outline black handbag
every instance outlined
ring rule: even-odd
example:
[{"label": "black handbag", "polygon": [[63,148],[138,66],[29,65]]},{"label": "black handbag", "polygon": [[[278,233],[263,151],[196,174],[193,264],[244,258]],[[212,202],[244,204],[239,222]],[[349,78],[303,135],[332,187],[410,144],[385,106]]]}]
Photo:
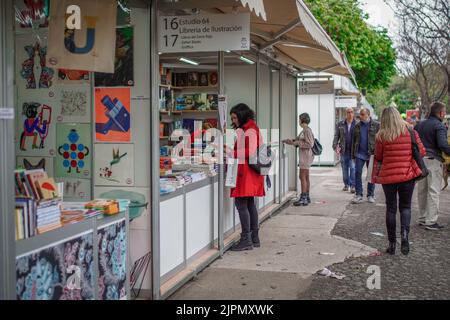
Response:
[{"label": "black handbag", "polygon": [[421,155],[419,147],[417,143],[415,135],[413,131],[409,127],[408,130],[411,137],[412,155],[414,160],[422,171],[421,175],[415,178],[416,182],[425,178],[429,175],[429,171],[426,166],[422,156]]},{"label": "black handbag", "polygon": [[312,153],[316,156],[320,156],[322,153],[323,148],[319,141],[316,139],[314,139],[314,144],[312,148]]}]

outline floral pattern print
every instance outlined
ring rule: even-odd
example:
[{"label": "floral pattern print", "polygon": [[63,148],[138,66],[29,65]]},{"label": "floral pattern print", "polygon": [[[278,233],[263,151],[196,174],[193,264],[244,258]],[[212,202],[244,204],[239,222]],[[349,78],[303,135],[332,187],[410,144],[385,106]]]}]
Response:
[{"label": "floral pattern print", "polygon": [[[83,236],[72,239],[57,245],[16,259],[16,274],[17,278],[16,287],[17,299],[22,300],[73,300],[94,299],[93,280],[93,237],[91,233]],[[71,283],[74,278],[79,278],[74,281],[77,285],[76,287],[71,287],[67,284]],[[78,274],[74,269],[79,270]]]},{"label": "floral pattern print", "polygon": [[123,221],[98,230],[99,262],[99,299],[106,300],[116,300],[126,298],[126,280],[127,276],[126,271],[127,242],[125,221]]}]

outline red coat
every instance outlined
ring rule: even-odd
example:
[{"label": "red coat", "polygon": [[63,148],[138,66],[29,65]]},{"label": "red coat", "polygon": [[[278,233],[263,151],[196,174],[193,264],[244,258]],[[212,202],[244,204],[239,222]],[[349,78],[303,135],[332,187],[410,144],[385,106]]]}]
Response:
[{"label": "red coat", "polygon": [[[231,197],[261,197],[265,195],[264,184],[264,176],[259,174],[249,167],[248,162],[249,155],[253,156],[257,152],[257,147],[263,143],[262,137],[258,127],[253,120],[249,120],[246,124],[243,125],[242,129],[237,129],[237,139],[234,148],[234,157],[240,160],[239,161],[237,175],[236,187],[231,189]],[[255,135],[250,134],[252,128]]]},{"label": "red coat", "polygon": [[[372,182],[380,184],[389,184],[405,182],[414,179],[422,173],[419,167],[413,159],[412,154],[411,137],[409,131],[399,137],[394,142],[380,142],[377,138],[374,159],[374,168],[372,174]],[[426,152],[417,132],[414,130],[415,137],[420,150],[421,155],[425,156]],[[381,162],[381,167],[379,166],[379,162]]]}]

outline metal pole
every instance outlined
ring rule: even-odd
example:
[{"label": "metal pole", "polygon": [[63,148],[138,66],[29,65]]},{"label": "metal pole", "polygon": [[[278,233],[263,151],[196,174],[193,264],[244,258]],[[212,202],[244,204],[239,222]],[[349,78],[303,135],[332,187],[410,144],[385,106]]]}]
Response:
[{"label": "metal pole", "polygon": [[279,155],[279,169],[280,173],[279,178],[279,184],[280,188],[279,193],[279,200],[281,204],[281,202],[283,198],[284,188],[284,151],[285,147],[282,143],[282,132],[281,128],[282,122],[282,103],[283,101],[282,96],[283,92],[282,87],[282,70],[280,67],[279,76],[279,128],[280,132],[279,139],[280,150]]},{"label": "metal pole", "polygon": [[[16,280],[15,259],[15,232],[14,209],[14,178],[13,174],[14,166],[14,119],[0,119],[0,225],[0,300],[11,300],[16,299],[16,295],[15,284]],[[13,73],[13,50],[6,50],[6,48],[14,48],[13,43],[12,16],[13,18],[12,1],[0,1],[0,108],[14,108],[13,88],[14,82]]]},{"label": "metal pole", "polygon": [[150,32],[151,36],[150,41],[151,41],[150,58],[151,64],[150,68],[151,72],[151,117],[150,121],[151,133],[151,203],[151,224],[152,272],[152,293],[153,299],[158,300],[161,298],[160,285],[161,287],[160,270],[160,202],[159,197],[160,193],[159,178],[159,157],[160,153],[159,146],[159,108],[157,107],[159,104],[159,59],[157,43],[157,25],[158,13],[157,0],[152,0],[150,11],[150,20],[151,28]]},{"label": "metal pole", "polygon": [[[295,86],[295,93],[294,91],[295,98],[295,102],[294,121],[294,129],[296,134],[299,134],[296,129],[297,127],[298,119],[299,115],[298,108],[298,95],[299,89],[298,78],[295,78],[296,83]],[[295,173],[297,174],[298,167],[297,165],[299,160],[298,157],[298,152],[295,152],[295,156],[294,154],[295,160],[295,164],[294,169],[295,167]],[[295,191],[297,195],[299,178],[296,178],[295,181]]]},{"label": "metal pole", "polygon": [[[219,170],[218,193],[218,246],[220,255],[223,256],[224,250],[224,164],[219,164]],[[224,81],[225,77],[224,72],[225,67],[224,62],[224,52],[218,52],[218,63],[219,85],[219,90],[218,94],[225,94],[225,85]],[[224,134],[226,128],[222,127],[220,123],[220,127],[222,138],[219,142],[219,158],[222,162],[224,157],[223,156]]]}]

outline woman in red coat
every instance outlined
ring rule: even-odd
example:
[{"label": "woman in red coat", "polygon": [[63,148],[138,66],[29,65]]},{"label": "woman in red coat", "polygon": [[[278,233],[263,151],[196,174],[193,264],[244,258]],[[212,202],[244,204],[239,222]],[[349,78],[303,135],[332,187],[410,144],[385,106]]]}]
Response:
[{"label": "woman in red coat", "polygon": [[239,160],[237,174],[236,187],[231,189],[231,197],[235,199],[235,204],[239,214],[242,230],[241,239],[231,250],[236,251],[249,250],[260,246],[259,235],[258,212],[255,203],[255,197],[261,197],[265,195],[264,184],[264,176],[251,169],[248,163],[250,157],[255,155],[259,146],[263,143],[260,131],[254,120],[254,112],[246,104],[238,104],[231,109],[230,113],[233,128],[236,129],[237,138],[234,146],[234,150],[228,150],[227,155]]},{"label": "woman in red coat", "polygon": [[409,126],[401,117],[399,112],[396,108],[390,107],[383,110],[381,121],[381,127],[376,137],[376,143],[374,159],[374,169],[372,173],[372,179],[374,183],[382,184],[386,200],[386,223],[389,242],[389,246],[386,251],[390,254],[395,254],[396,242],[396,227],[397,197],[400,214],[401,228],[401,252],[406,256],[409,252],[409,242],[408,238],[410,226],[411,214],[411,205],[412,197],[415,185],[415,179],[423,173],[413,158],[411,133],[413,134],[418,145],[422,156],[425,156],[425,150],[417,132]]}]

